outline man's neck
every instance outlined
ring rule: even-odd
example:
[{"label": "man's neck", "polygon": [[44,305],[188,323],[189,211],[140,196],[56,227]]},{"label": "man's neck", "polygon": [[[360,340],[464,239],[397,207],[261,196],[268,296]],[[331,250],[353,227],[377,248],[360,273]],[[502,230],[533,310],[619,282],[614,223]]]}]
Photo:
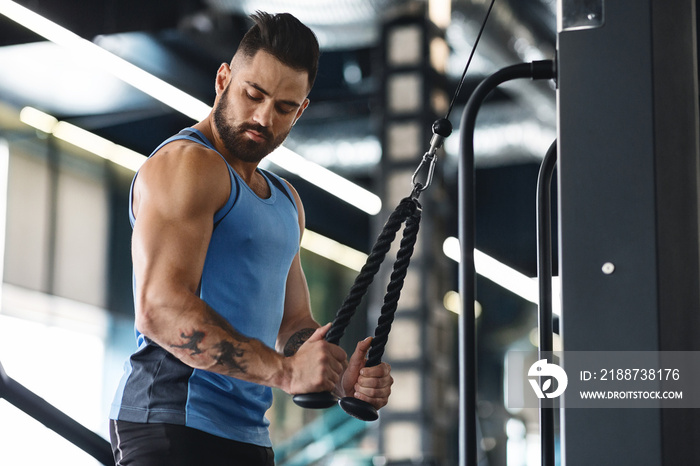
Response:
[{"label": "man's neck", "polygon": [[229,164],[237,173],[246,184],[261,198],[268,198],[271,193],[267,182],[263,175],[257,169],[259,163],[245,162],[231,155],[217,136],[213,128],[211,117],[209,117],[204,120],[192,126],[194,128],[200,131],[214,146],[218,152],[222,154]]}]

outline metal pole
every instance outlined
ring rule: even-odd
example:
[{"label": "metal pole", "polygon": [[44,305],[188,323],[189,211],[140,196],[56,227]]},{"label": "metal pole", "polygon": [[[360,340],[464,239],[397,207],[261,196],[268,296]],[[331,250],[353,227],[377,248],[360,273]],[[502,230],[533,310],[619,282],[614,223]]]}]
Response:
[{"label": "metal pole", "polygon": [[514,65],[502,69],[488,77],[477,86],[465,107],[460,124],[460,154],[458,179],[459,213],[459,238],[461,250],[461,258],[459,268],[459,286],[462,305],[459,323],[459,342],[460,396],[459,423],[460,437],[459,454],[461,466],[477,466],[476,391],[476,341],[474,311],[475,293],[475,276],[474,261],[475,233],[474,208],[475,204],[474,167],[474,155],[473,138],[477,113],[483,101],[499,84],[516,78],[549,79],[554,78],[555,70],[553,61],[539,61]]},{"label": "metal pole", "polygon": [[[539,333],[539,359],[547,358],[551,363],[553,347],[552,276],[551,204],[551,182],[557,159],[557,142],[555,141],[549,148],[541,165],[537,185],[537,221],[538,255],[539,301],[538,323]],[[540,399],[539,406],[541,455],[541,466],[555,466],[555,437],[553,399]]]},{"label": "metal pole", "polygon": [[114,462],[110,443],[99,435],[85,427],[37,395],[8,376],[0,363],[0,398],[4,398],[10,403],[22,411],[57,433],[93,457],[104,465],[113,466]]}]

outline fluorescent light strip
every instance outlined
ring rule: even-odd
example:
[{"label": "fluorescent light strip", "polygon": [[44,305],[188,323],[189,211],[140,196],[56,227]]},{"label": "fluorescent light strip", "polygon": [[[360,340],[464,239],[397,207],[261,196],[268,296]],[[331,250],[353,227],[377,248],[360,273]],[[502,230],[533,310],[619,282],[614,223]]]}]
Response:
[{"label": "fluorescent light strip", "polygon": [[58,122],[56,118],[32,107],[24,107],[20,112],[20,121],[41,131],[48,134],[52,134]]},{"label": "fluorescent light strip", "polygon": [[[513,269],[480,251],[475,248],[474,253],[475,271],[479,274],[519,296],[535,304],[539,304],[539,296],[538,277],[530,278]],[[461,258],[460,246],[458,238],[450,237],[443,242],[443,251],[446,256],[459,263]],[[552,312],[556,315],[561,315],[562,308],[561,303],[561,278],[556,276],[552,278]]]},{"label": "fluorescent light strip", "polygon": [[[47,39],[74,52],[83,60],[100,67],[138,89],[196,121],[204,119],[211,111],[211,107],[186,93],[89,41],[84,39],[67,29],[10,0],[0,0],[0,13]],[[375,215],[381,211],[381,201],[379,197],[344,178],[320,166],[309,161],[285,148],[280,148],[268,156],[272,162],[290,172],[295,174],[335,196],[371,215]]]},{"label": "fluorescent light strip", "polygon": [[20,120],[24,123],[46,133],[51,134],[58,138],[78,147],[133,171],[137,171],[146,159],[146,157],[123,146],[119,145],[88,131],[64,121],[59,121],[54,117],[31,107],[24,107],[20,113]]},{"label": "fluorescent light strip", "polygon": [[537,304],[539,301],[539,292],[536,285],[532,279],[475,248],[474,253],[475,268],[476,272],[528,301]]},{"label": "fluorescent light strip", "polygon": [[107,70],[120,79],[176,110],[196,120],[201,120],[209,113],[210,107],[204,103],[175,87],[89,41],[84,39],[67,29],[10,0],[0,0],[0,13],[47,39],[74,52],[82,60]]},{"label": "fluorescent light strip", "polygon": [[359,272],[366,261],[368,256],[361,252],[307,229],[304,233],[301,243],[302,247],[314,253],[351,269]]},{"label": "fluorescent light strip", "polygon": [[280,147],[266,157],[269,161],[289,172],[297,175],[317,186],[371,215],[376,215],[381,211],[382,203],[380,198],[376,195],[323,167],[307,160],[303,157],[284,147]]},{"label": "fluorescent light strip", "polygon": [[58,138],[77,146],[133,171],[137,171],[146,159],[146,157],[123,146],[121,146],[69,123],[62,121],[58,123],[53,131],[53,135]]},{"label": "fluorescent light strip", "polygon": [[[480,251],[476,249],[474,251],[474,263],[476,272],[484,277],[505,288],[528,301],[537,304],[539,301],[539,292],[537,287],[537,283],[530,278]],[[445,255],[459,263],[461,258],[459,240],[454,237],[448,237],[443,244],[443,251]]]}]

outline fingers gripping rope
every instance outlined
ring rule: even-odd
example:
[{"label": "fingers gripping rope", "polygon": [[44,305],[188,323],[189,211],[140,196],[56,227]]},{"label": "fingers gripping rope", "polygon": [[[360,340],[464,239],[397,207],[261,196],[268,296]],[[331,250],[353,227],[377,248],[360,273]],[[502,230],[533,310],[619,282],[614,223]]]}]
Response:
[{"label": "fingers gripping rope", "polygon": [[[388,286],[374,338],[369,351],[366,366],[371,367],[380,364],[397,307],[400,294],[414,248],[421,217],[421,205],[414,196],[403,199],[388,219],[371,252],[356,279],[325,337],[328,342],[338,344],[358,306],[374,279],[401,226],[405,223],[403,236]],[[378,416],[376,409],[366,402],[350,397],[341,399],[340,405],[349,414],[366,421],[375,420]],[[338,400],[335,396],[327,392],[296,395],[292,398],[300,406],[314,409],[331,407]]]},{"label": "fingers gripping rope", "polygon": [[[404,233],[384,300],[374,338],[368,354],[366,367],[380,365],[397,308],[398,302],[417,237],[421,215],[421,209],[417,208],[407,220]],[[340,406],[349,414],[361,420],[368,421],[376,420],[378,416],[377,410],[367,402],[351,397],[345,397],[340,402]]]}]

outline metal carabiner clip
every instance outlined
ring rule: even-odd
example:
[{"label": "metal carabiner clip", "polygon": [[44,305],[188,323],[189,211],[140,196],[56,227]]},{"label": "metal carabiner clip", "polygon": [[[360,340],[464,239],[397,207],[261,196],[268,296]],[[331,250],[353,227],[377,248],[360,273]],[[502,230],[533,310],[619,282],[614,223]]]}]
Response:
[{"label": "metal carabiner clip", "polygon": [[[413,189],[411,195],[411,199],[418,199],[421,193],[427,189],[431,185],[435,170],[436,160],[434,153],[426,152],[423,157],[419,165],[412,176],[412,181]],[[427,169],[427,172],[424,183],[418,181],[419,174]]]},{"label": "metal carabiner clip", "polygon": [[[452,124],[445,118],[440,118],[434,122],[432,128],[433,134],[428,151],[424,154],[420,163],[413,175],[412,180],[413,189],[411,194],[411,198],[417,200],[420,194],[430,186],[432,182],[434,174],[436,162],[436,152],[442,145],[444,141],[452,132]],[[417,180],[421,171],[425,170],[427,165],[427,171],[424,184]]]}]

